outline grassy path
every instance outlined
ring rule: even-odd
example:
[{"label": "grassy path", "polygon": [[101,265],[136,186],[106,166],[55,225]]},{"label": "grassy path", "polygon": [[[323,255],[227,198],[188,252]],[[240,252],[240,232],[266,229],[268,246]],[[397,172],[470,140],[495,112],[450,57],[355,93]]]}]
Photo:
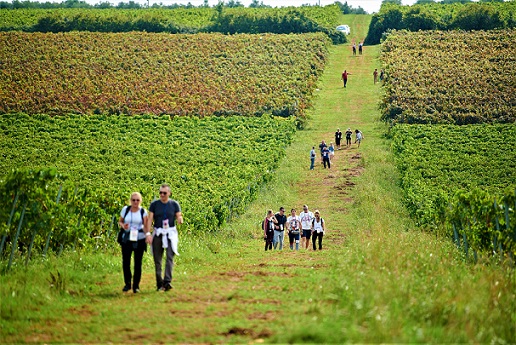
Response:
[{"label": "grassy path", "polygon": [[[331,59],[321,80],[315,105],[307,129],[299,132],[278,172],[277,177],[245,214],[226,227],[223,234],[199,239],[181,238],[181,256],[177,258],[174,273],[174,289],[166,293],[154,292],[153,266],[150,255],[144,256],[144,275],[140,294],[121,294],[122,276],[119,270],[119,256],[72,257],[61,269],[69,281],[82,281],[81,268],[92,273],[92,267],[113,265],[112,273],[89,274],[96,283],[84,285],[80,290],[57,295],[34,289],[39,284],[43,286],[47,277],[40,277],[22,293],[36,300],[33,307],[18,311],[2,312],[2,342],[155,343],[218,343],[309,342],[313,343],[374,342],[484,342],[503,339],[514,341],[514,277],[497,268],[470,267],[463,262],[450,243],[414,229],[400,201],[396,173],[386,140],[382,136],[386,129],[379,122],[376,107],[381,89],[373,84],[372,71],[379,66],[378,47],[366,47],[363,56],[352,57],[350,45],[331,47]],[[323,251],[301,250],[264,252],[259,224],[267,209],[300,207],[305,203],[320,210],[328,228]],[[360,148],[337,151],[330,171],[317,164],[315,171],[309,171],[309,149],[323,140],[332,141],[335,129],[360,128],[366,137]],[[366,33],[369,17],[349,16],[348,21],[357,40]],[[344,89],[339,76],[344,68],[351,72],[348,88]],[[11,280],[23,279],[13,274]]]}]

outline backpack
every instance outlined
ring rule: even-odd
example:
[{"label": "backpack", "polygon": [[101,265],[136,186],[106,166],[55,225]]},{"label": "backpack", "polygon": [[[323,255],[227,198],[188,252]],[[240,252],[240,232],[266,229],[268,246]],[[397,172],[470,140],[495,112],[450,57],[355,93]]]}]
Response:
[{"label": "backpack", "polygon": [[[120,229],[118,234],[117,241],[119,244],[126,243],[129,239],[129,233],[127,232],[122,228],[123,229]],[[132,206],[127,206],[123,217],[124,221],[126,217],[130,211],[131,207]],[[141,208],[140,209],[140,213],[142,221],[143,223],[144,213],[145,211],[143,207]]]},{"label": "backpack", "polygon": [[[315,224],[315,216],[312,220],[312,228],[314,228]],[[325,225],[324,224],[324,220],[325,219],[321,218],[321,226]]]}]

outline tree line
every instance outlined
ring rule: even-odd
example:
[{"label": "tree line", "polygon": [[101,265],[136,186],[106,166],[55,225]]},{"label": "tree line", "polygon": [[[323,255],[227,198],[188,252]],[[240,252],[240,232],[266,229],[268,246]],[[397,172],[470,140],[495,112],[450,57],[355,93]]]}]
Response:
[{"label": "tree line", "polygon": [[[92,5],[83,0],[65,0],[61,2],[52,2],[48,1],[44,2],[26,0],[22,1],[18,0],[13,0],[12,2],[4,1],[0,1],[0,9],[48,9],[71,8],[93,8],[106,9],[110,8],[127,9],[160,8],[166,9],[187,8],[210,8],[208,0],[204,0],[203,5],[195,6],[189,2],[185,5],[176,3],[169,5],[165,5],[162,3],[154,3],[151,5],[149,0],[145,5],[131,0],[127,2],[120,2],[116,5],[106,1],[102,1]],[[349,5],[347,1],[343,3],[337,0],[334,4],[340,8],[343,14],[368,14],[362,7],[355,8]],[[227,1],[220,1],[215,7],[221,5],[228,8],[246,7],[238,0],[229,0]],[[253,0],[248,7],[251,8],[272,8],[272,6],[264,4],[263,1]],[[306,7],[311,5],[302,5]]]},{"label": "tree line", "polygon": [[373,15],[365,42],[367,44],[378,44],[389,30],[401,30],[405,29],[410,31],[427,30],[485,30],[509,28],[516,27],[516,1],[502,2],[487,2],[471,3],[473,2],[447,0],[447,3],[435,3],[430,0],[420,0],[420,3],[412,6],[402,6],[395,0],[384,1],[379,12]]}]

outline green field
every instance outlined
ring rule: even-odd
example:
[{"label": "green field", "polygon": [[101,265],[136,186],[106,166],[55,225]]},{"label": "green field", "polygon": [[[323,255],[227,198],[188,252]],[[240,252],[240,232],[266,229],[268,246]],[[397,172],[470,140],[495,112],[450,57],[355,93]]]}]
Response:
[{"label": "green field", "polygon": [[[182,231],[194,234],[216,231],[233,216],[243,212],[265,183],[271,179],[284,153],[284,149],[291,141],[295,131],[294,120],[266,117],[228,117],[191,118],[108,116],[82,116],[76,115],[51,117],[42,115],[13,114],[0,116],[1,139],[0,144],[0,161],[6,172],[41,167],[52,167],[62,176],[46,181],[44,194],[28,186],[2,182],[2,218],[8,219],[16,192],[22,192],[22,200],[39,202],[30,209],[25,218],[25,227],[39,229],[33,243],[36,250],[43,250],[49,231],[54,231],[50,248],[57,251],[60,245],[67,247],[75,246],[78,237],[87,249],[99,236],[106,239],[110,229],[108,225],[113,215],[117,215],[133,191],[140,191],[147,204],[157,197],[157,187],[166,180],[174,191],[174,196],[181,204],[186,220]],[[55,204],[59,186],[64,186],[65,195],[61,199],[61,204],[73,203],[78,199],[82,199],[76,209],[65,212]],[[25,230],[19,240],[27,246],[33,233]],[[13,238],[17,228],[11,227],[0,232]],[[3,175],[8,182],[13,177]],[[15,222],[21,216],[18,212]],[[45,213],[44,219],[39,215]]]},{"label": "green field", "polygon": [[[383,92],[381,85],[373,84],[373,69],[382,67],[379,46],[366,46],[362,56],[352,56],[350,45],[330,46],[324,71],[316,84],[312,109],[307,110],[305,129],[294,133],[290,144],[271,148],[278,164],[270,180],[257,191],[256,200],[248,205],[244,213],[234,218],[217,232],[204,232],[194,235],[180,227],[180,256],[175,260],[173,290],[163,293],[155,292],[152,257],[146,253],[140,294],[122,293],[121,255],[113,240],[101,239],[99,245],[65,251],[59,256],[53,252],[43,258],[38,251],[25,267],[25,252],[17,252],[12,269],[7,273],[3,258],[0,279],[0,339],[5,343],[226,343],[481,343],[504,344],[516,342],[516,288],[513,260],[472,264],[447,236],[423,230],[415,224],[413,216],[404,203],[401,177],[387,134],[389,127],[380,121],[379,101]],[[264,252],[262,234],[259,225],[268,208],[300,208],[307,203],[311,210],[319,209],[327,225],[322,251],[302,250],[298,252],[289,250]],[[318,163],[314,171],[309,171],[309,150],[322,140],[333,141],[334,131],[349,128],[362,130],[365,138],[360,146],[336,151],[330,171]],[[223,142],[225,125],[234,121],[249,125],[246,120],[221,117],[210,119],[150,119],[143,117],[131,120],[131,125],[141,121],[158,128],[177,122],[186,125],[210,120],[223,126],[217,138]],[[352,25],[350,42],[363,40],[372,16],[343,16],[340,23]],[[35,142],[39,136],[27,134],[17,142],[22,153],[25,143]],[[124,127],[116,126],[115,134],[98,141],[113,139],[107,147],[122,147],[113,143]],[[244,154],[266,150],[256,144],[243,145]],[[341,73],[345,69],[351,73],[347,88],[342,88]],[[152,138],[144,138],[143,144],[136,146],[139,151],[153,147]],[[239,158],[230,154],[219,159],[217,154],[212,156],[217,164]],[[267,119],[248,120],[259,127],[262,120],[274,127],[278,120]],[[199,146],[195,140],[182,133],[185,141]],[[45,116],[34,116],[34,121],[52,121]],[[123,120],[106,116],[100,123]],[[225,146],[216,142],[210,145],[220,151]],[[83,127],[85,117],[72,117]],[[192,191],[183,202],[198,196]],[[294,125],[283,118],[279,123]],[[172,196],[181,194],[176,186]],[[134,323],[128,322],[135,314],[137,319]],[[7,124],[3,130],[15,131]]]},{"label": "green field", "polygon": [[516,176],[516,125],[471,125],[465,126],[443,125],[397,125],[392,132],[393,138],[392,146],[401,175],[401,186],[404,191],[404,197],[411,212],[420,224],[438,226],[455,193],[460,190],[467,191],[475,189],[483,189],[495,197],[500,197],[508,187],[513,186]]},{"label": "green field", "polygon": [[[457,230],[463,239],[465,252],[470,247],[482,253],[484,258],[490,258],[501,250],[513,255],[516,247],[516,234],[514,209],[516,165],[514,140],[516,135],[514,120],[514,81],[511,61],[516,58],[516,52],[511,44],[515,30],[494,30],[496,31],[453,32],[437,31],[412,33],[402,32],[393,34],[382,44],[382,59],[386,66],[385,94],[381,103],[382,119],[394,125],[392,130],[393,148],[400,173],[404,199],[417,224],[448,234],[458,242]],[[484,48],[491,45],[497,53],[493,55]],[[428,125],[413,125],[420,122]],[[507,123],[498,126],[492,123]]]}]

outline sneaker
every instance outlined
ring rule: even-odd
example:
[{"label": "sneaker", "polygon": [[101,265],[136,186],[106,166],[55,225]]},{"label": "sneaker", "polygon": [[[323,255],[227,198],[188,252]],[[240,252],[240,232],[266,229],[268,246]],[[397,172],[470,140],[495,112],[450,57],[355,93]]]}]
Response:
[{"label": "sneaker", "polygon": [[138,288],[133,288],[133,293],[139,293],[140,291],[140,289]]},{"label": "sneaker", "polygon": [[163,287],[158,287],[157,289],[158,293],[160,291],[165,291],[165,287],[161,286]]},{"label": "sneaker", "polygon": [[168,284],[165,284],[164,289],[163,287],[164,291],[168,291],[172,289],[172,285],[170,283],[166,283]]},{"label": "sneaker", "polygon": [[126,292],[130,290],[132,288],[130,286],[126,285],[125,287],[124,285],[123,292]]}]

